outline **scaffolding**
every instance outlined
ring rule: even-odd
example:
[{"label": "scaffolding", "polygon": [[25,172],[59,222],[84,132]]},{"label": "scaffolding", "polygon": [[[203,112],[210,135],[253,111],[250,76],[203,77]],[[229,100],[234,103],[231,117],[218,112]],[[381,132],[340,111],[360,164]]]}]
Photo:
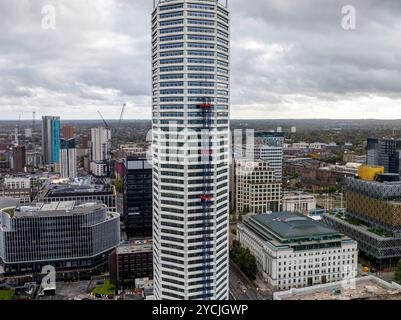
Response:
[{"label": "scaffolding", "polygon": [[212,122],[213,106],[208,99],[204,98],[202,103],[197,106],[201,111],[202,115],[202,129],[201,134],[202,142],[202,146],[200,151],[201,155],[201,161],[203,169],[202,176],[203,193],[199,196],[202,206],[202,214],[203,248],[203,299],[210,299],[211,286],[210,281],[210,265],[211,255],[210,232],[210,228],[211,224],[210,220],[213,201],[213,197],[211,193],[211,186],[210,181],[212,173],[212,153],[211,128]]}]

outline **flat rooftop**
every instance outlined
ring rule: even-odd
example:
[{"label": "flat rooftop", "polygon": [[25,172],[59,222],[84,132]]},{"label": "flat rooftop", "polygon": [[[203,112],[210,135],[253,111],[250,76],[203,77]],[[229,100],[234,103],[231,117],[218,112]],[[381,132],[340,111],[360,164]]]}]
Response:
[{"label": "flat rooftop", "polygon": [[48,185],[45,191],[45,197],[56,197],[77,195],[86,194],[102,194],[113,193],[113,190],[110,185],[93,184],[87,185],[81,185],[70,183],[65,183],[61,184],[52,184]]},{"label": "flat rooftop", "polygon": [[300,238],[320,236],[331,236],[338,235],[339,233],[310,218],[309,218],[302,214],[293,212],[274,212],[274,213],[254,215],[249,217],[249,220],[253,220],[258,223],[264,228],[271,231],[276,234],[281,238],[287,239],[296,238]]},{"label": "flat rooftop", "polygon": [[128,240],[122,241],[118,247],[117,248],[117,254],[124,254],[137,253],[148,252],[152,252],[153,247],[153,243],[151,239],[144,239],[142,240],[134,240],[130,241]]},{"label": "flat rooftop", "polygon": [[347,281],[345,280],[326,284],[278,292],[274,293],[274,300],[385,300],[401,299],[401,286],[386,282],[374,276],[366,276]]},{"label": "flat rooftop", "polygon": [[310,198],[311,199],[315,199],[313,195],[307,193],[294,191],[287,191],[289,192],[284,192],[283,197],[283,198],[290,199],[294,198],[295,199],[301,198],[302,199]]},{"label": "flat rooftop", "polygon": [[105,207],[106,206],[99,202],[90,202],[77,205],[75,201],[61,201],[63,202],[39,203],[34,203],[22,205],[19,205],[11,209],[5,209],[5,212],[12,216],[14,218],[36,217],[51,216],[76,215],[86,214]]}]

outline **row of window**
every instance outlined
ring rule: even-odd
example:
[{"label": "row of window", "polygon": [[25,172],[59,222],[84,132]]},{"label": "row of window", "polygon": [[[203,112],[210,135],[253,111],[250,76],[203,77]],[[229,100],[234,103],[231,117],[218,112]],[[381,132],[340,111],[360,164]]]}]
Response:
[{"label": "row of window", "polygon": [[[189,63],[208,64],[214,64],[216,63],[221,66],[227,67],[229,66],[228,62],[207,58],[187,58],[187,62]],[[160,59],[160,63],[161,65],[168,64],[177,64],[184,63],[184,58],[169,58],[165,59]],[[154,68],[156,65],[156,63],[154,63]]]},{"label": "row of window", "polygon": [[[223,44],[227,46],[230,45],[228,41],[219,37],[215,38],[214,36],[204,35],[188,34],[187,36],[187,40],[204,41],[212,41],[214,42],[215,40],[219,43]],[[181,34],[176,34],[178,35],[174,35],[162,36],[160,38],[160,42],[172,41],[183,40],[185,35]],[[153,43],[153,47],[156,43],[157,39],[155,39]]]},{"label": "row of window", "polygon": [[[187,26],[187,31],[189,32],[193,32],[205,34],[214,34],[216,30],[215,28],[203,27]],[[184,27],[170,27],[168,28],[164,28],[159,30],[159,33],[162,34],[176,33],[180,33],[184,32]],[[228,33],[217,29],[217,34],[222,37],[228,39],[229,37]],[[223,28],[228,31],[227,27]],[[153,37],[156,35],[154,33]]]},{"label": "row of window", "polygon": [[[218,52],[202,50],[188,50],[187,53],[189,55],[208,56],[213,56],[214,58],[215,54],[220,58],[228,60],[228,55]],[[176,50],[174,51],[168,51],[162,52],[160,53],[160,57],[179,56],[184,55],[184,51],[182,50]],[[157,56],[155,55],[152,60],[155,60]]]},{"label": "row of window", "polygon": [[[187,92],[189,94],[196,94],[209,95],[213,95],[215,94],[228,96],[229,92],[227,90],[223,90],[203,89],[188,89]],[[160,94],[165,95],[185,94],[184,93],[184,89],[162,89],[161,91],[160,89]],[[193,85],[195,86],[199,86],[199,84],[194,83]],[[156,94],[154,91],[154,95]]]},{"label": "row of window", "polygon": [[[160,97],[160,102],[184,102],[184,97],[180,96],[182,97]],[[193,102],[203,102],[204,98],[205,97],[188,97],[188,101]],[[225,98],[219,97],[215,100],[219,103],[229,103],[228,98]],[[156,98],[154,98],[153,102],[157,102],[159,100]],[[166,131],[169,131],[167,128]]]}]

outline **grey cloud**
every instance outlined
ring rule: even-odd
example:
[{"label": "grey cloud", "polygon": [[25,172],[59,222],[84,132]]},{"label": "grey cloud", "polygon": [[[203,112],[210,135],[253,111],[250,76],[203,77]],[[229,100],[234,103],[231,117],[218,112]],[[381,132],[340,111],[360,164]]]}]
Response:
[{"label": "grey cloud", "polygon": [[[230,0],[229,4],[232,18],[232,113],[234,117],[257,117],[303,116],[307,117],[321,110],[320,116],[343,116],[343,105],[351,105],[350,118],[372,109],[371,103],[382,97],[387,105],[382,108],[391,113],[401,100],[401,27],[399,20],[401,13],[401,2],[397,0],[296,0]],[[8,111],[8,116],[15,118],[21,110],[36,110],[39,114],[51,111],[68,118],[76,117],[76,110],[81,110],[79,117],[94,117],[99,107],[106,116],[116,117],[122,101],[128,101],[134,106],[126,117],[150,117],[150,16],[152,9],[152,0],[46,0],[2,0],[0,4],[0,28],[6,32],[0,32],[0,108]],[[351,2],[357,9],[357,30],[347,32],[341,28],[341,7]],[[41,30],[41,7],[49,2],[57,7],[57,30]],[[386,114],[389,118],[395,114]]]}]

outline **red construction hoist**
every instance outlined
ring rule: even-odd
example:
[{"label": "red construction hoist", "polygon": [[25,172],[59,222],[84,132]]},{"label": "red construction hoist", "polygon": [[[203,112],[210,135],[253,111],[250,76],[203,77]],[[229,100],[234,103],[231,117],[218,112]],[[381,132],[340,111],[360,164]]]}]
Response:
[{"label": "red construction hoist", "polygon": [[197,106],[202,111],[202,131],[201,135],[202,139],[201,156],[201,161],[203,169],[203,192],[199,197],[202,203],[203,215],[203,221],[202,225],[203,233],[203,299],[206,300],[210,299],[211,286],[210,277],[210,264],[211,254],[210,231],[211,223],[210,219],[211,215],[211,207],[213,203],[213,199],[210,180],[212,175],[212,161],[211,161],[213,152],[212,149],[211,130],[213,109],[213,105],[205,98],[203,102]]}]

